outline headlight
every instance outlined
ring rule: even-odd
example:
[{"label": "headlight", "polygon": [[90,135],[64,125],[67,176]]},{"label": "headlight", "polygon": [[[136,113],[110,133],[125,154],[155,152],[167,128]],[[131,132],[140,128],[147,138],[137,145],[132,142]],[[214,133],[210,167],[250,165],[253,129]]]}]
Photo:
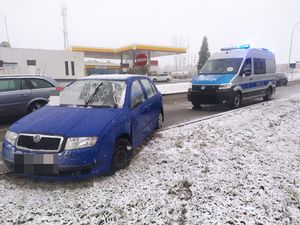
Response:
[{"label": "headlight", "polygon": [[231,86],[231,83],[226,83],[228,84],[221,84],[219,87],[219,89],[227,89],[231,88],[232,84]]},{"label": "headlight", "polygon": [[8,130],[5,135],[5,140],[7,140],[11,145],[15,145],[16,140],[18,136],[18,134],[14,132]]},{"label": "headlight", "polygon": [[65,150],[70,150],[74,149],[90,147],[95,145],[97,141],[98,137],[71,137],[73,138],[68,138],[66,143]]}]

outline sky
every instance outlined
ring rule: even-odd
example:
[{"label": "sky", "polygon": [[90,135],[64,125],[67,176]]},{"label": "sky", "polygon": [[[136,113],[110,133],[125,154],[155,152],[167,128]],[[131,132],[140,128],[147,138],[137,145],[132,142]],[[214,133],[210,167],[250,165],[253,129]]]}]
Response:
[{"label": "sky", "polygon": [[[300,0],[183,0],[155,0],[149,1],[137,0],[64,0],[67,6],[67,19],[69,43],[73,45],[100,47],[110,47],[115,48],[134,43],[161,45],[173,45],[177,39],[177,45],[188,46],[191,55],[196,55],[200,48],[203,36],[207,35],[210,52],[214,52],[223,47],[234,46],[245,44],[249,44],[253,47],[266,48],[274,52],[278,63],[287,63],[288,61],[292,29],[293,25],[300,21]],[[7,39],[4,23],[4,14],[7,20],[9,39],[12,47],[25,48],[63,49],[63,23],[61,13],[62,0],[0,0],[0,41]],[[291,61],[300,60],[300,23],[295,29],[293,41]]]}]

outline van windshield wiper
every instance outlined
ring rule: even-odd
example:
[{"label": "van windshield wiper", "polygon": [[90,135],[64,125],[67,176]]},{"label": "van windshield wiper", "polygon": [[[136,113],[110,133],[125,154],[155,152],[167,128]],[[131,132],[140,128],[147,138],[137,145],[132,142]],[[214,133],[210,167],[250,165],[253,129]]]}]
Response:
[{"label": "van windshield wiper", "polygon": [[103,83],[104,82],[100,82],[96,87],[93,93],[89,96],[85,102],[85,107],[87,107],[94,97],[98,92]]}]

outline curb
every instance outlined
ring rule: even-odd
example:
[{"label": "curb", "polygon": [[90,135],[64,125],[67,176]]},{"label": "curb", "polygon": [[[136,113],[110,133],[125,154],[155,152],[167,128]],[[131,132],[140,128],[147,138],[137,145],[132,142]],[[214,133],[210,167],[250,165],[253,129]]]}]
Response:
[{"label": "curb", "polygon": [[231,114],[235,112],[242,111],[245,109],[249,109],[258,107],[262,105],[263,104],[274,102],[281,101],[285,99],[289,99],[295,96],[290,96],[288,97],[287,97],[280,99],[273,100],[265,102],[265,101],[248,106],[243,107],[236,109],[231,110],[213,115],[204,117],[186,122],[175,125],[169,126],[165,128],[163,128],[158,132],[161,132],[175,128],[186,126],[192,124],[199,122],[204,121],[218,117],[220,117],[226,115]]}]

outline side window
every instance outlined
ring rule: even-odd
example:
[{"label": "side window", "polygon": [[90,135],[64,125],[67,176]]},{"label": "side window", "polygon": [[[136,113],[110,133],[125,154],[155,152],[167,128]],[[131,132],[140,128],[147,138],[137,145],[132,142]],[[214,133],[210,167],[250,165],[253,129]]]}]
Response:
[{"label": "side window", "polygon": [[146,92],[148,97],[149,98],[153,96],[155,94],[153,88],[150,83],[149,80],[145,79],[142,79],[141,81],[143,86],[144,86]]},{"label": "side window", "polygon": [[30,88],[27,81],[24,79],[22,79],[21,82],[21,86],[23,90],[26,89],[30,89]]},{"label": "side window", "polygon": [[251,58],[247,58],[244,63],[242,68],[241,73],[244,73],[245,71],[249,71],[249,75],[252,74],[252,63]]},{"label": "side window", "polygon": [[46,81],[41,79],[31,79],[31,82],[34,89],[43,88],[49,88],[54,87],[53,85]]},{"label": "side window", "polygon": [[12,91],[19,90],[21,86],[20,84],[21,84],[20,80],[18,79],[4,79],[2,80],[1,78],[0,83],[0,92],[8,91]]},{"label": "side window", "polygon": [[141,86],[139,82],[137,80],[133,82],[131,88],[131,108],[133,108],[139,104],[140,103],[145,101],[145,99],[143,91]]},{"label": "side window", "polygon": [[254,74],[265,74],[266,72],[266,63],[265,59],[258,58],[254,58]]}]

